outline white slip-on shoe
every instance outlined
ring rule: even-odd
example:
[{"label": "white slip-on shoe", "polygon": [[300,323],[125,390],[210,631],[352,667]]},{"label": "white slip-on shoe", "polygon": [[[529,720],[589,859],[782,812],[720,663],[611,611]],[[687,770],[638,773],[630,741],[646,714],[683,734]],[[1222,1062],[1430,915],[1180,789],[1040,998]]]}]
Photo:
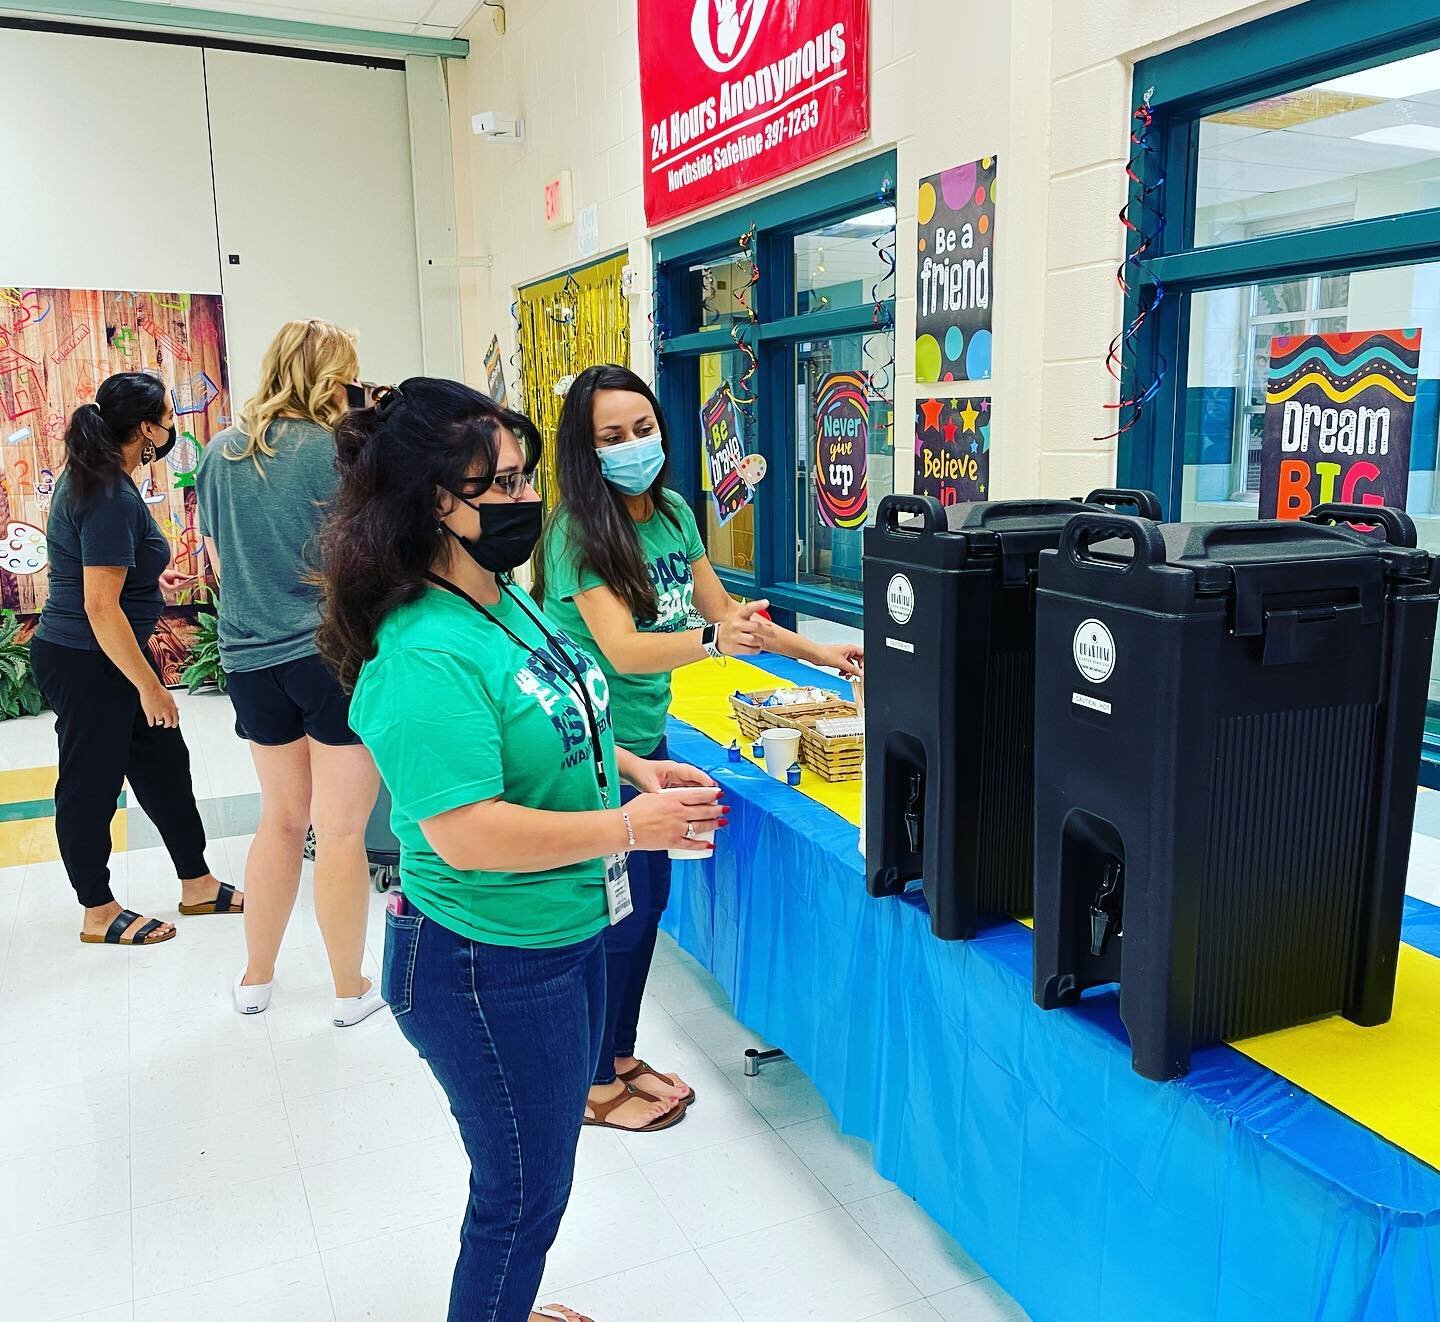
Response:
[{"label": "white slip-on shoe", "polygon": [[235,978],[233,985],[234,1008],[242,1015],[249,1015],[264,1012],[268,1007],[273,987],[273,981],[263,984],[243,985],[244,971]]},{"label": "white slip-on shoe", "polygon": [[367,990],[357,997],[347,998],[336,997],[334,1004],[333,1024],[337,1027],[347,1027],[357,1025],[376,1011],[383,1008],[386,1004],[375,980],[366,979],[369,983]]}]

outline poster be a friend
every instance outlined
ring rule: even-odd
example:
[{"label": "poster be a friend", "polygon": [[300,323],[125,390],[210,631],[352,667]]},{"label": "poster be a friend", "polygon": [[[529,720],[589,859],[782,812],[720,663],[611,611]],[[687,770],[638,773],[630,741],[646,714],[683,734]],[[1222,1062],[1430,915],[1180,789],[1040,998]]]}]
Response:
[{"label": "poster be a friend", "polygon": [[996,157],[986,157],[920,180],[917,202],[917,278],[915,374],[918,383],[983,380],[991,378],[995,219]]}]

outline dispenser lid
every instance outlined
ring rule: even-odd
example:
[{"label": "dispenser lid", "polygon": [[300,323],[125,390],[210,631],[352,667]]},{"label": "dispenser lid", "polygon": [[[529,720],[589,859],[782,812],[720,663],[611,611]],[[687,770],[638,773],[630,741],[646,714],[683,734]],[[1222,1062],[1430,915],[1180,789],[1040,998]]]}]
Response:
[{"label": "dispenser lid", "polygon": [[[1301,578],[1314,563],[1379,561],[1386,576],[1410,576],[1424,570],[1420,563],[1428,558],[1425,552],[1392,545],[1348,528],[1291,520],[1250,520],[1211,524],[1197,523],[1161,524],[1158,530],[1164,541],[1166,564],[1192,572],[1198,593],[1226,592],[1233,586],[1237,570],[1266,565],[1281,572],[1289,564]],[[1121,562],[1131,557],[1133,544],[1116,539],[1095,544],[1090,551],[1097,559]]]},{"label": "dispenser lid", "polygon": [[1044,500],[1012,500],[968,503],[949,506],[946,511],[948,528],[951,533],[983,531],[998,534],[1021,534],[1045,531],[1058,531],[1070,517],[1085,510],[1086,506],[1081,501],[1065,499]]}]

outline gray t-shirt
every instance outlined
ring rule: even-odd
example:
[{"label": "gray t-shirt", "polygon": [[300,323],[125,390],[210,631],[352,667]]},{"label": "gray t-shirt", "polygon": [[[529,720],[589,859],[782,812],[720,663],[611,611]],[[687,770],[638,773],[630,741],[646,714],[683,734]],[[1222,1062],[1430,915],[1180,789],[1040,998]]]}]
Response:
[{"label": "gray t-shirt", "polygon": [[245,448],[245,437],[236,427],[220,432],[203,451],[196,475],[200,530],[215,543],[220,562],[219,631],[221,661],[227,671],[253,671],[300,659],[316,652],[315,633],[320,619],[320,595],[307,576],[318,566],[317,537],[338,483],[333,434],[309,420],[282,418],[272,422],[265,438],[275,457],[259,456],[263,475],[252,460],[227,458]]},{"label": "gray t-shirt", "polygon": [[101,650],[84,608],[84,567],[126,568],[119,604],[142,648],[153,632],[164,605],[157,579],[170,563],[170,548],[130,476],[119,476],[109,491],[99,490],[83,505],[72,497],[68,471],[62,471],[53,493],[46,530],[49,547],[49,592],[36,635],[45,642],[91,651]]}]

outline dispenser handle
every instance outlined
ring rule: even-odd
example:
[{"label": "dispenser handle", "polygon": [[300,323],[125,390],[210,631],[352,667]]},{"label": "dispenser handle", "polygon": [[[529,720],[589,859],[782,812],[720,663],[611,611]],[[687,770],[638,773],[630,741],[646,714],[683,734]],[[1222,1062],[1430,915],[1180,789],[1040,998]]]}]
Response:
[{"label": "dispenser handle", "polygon": [[[1166,556],[1165,542],[1157,524],[1146,518],[1100,512],[1088,513],[1073,516],[1062,530],[1059,549],[1075,566],[1117,572],[1129,572],[1137,566],[1148,568],[1164,563]],[[1135,547],[1133,558],[1120,563],[1099,560],[1089,554],[1093,542],[1114,538],[1130,541]]]},{"label": "dispenser handle", "polygon": [[1164,516],[1157,496],[1152,492],[1141,489],[1111,488],[1100,488],[1091,492],[1085,499],[1085,503],[1112,506],[1133,505],[1141,517],[1160,522]]},{"label": "dispenser handle", "polygon": [[1394,547],[1414,548],[1418,545],[1417,532],[1414,522],[1407,513],[1393,507],[1331,502],[1322,504],[1303,517],[1304,521],[1318,524],[1341,523],[1356,525],[1378,525],[1384,529],[1386,541]]},{"label": "dispenser handle", "polygon": [[[891,494],[883,497],[877,510],[876,525],[883,536],[899,539],[922,537],[944,531],[948,525],[944,508],[935,497],[927,495]],[[900,514],[919,515],[923,520],[919,530],[902,528],[897,523]]]}]

